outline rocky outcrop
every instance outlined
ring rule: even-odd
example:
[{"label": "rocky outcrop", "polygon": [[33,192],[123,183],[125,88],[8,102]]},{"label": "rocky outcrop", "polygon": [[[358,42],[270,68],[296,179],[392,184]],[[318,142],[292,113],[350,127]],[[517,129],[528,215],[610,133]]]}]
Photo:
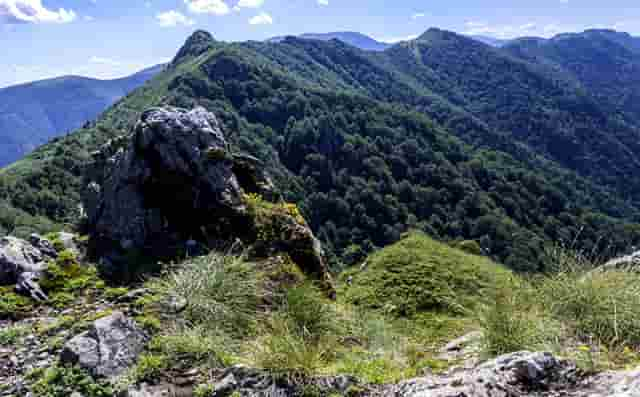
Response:
[{"label": "rocky outcrop", "polygon": [[62,363],[76,364],[88,371],[94,376],[112,379],[121,375],[132,365],[136,362],[139,355],[143,350],[148,338],[146,334],[138,327],[134,321],[128,318],[122,312],[116,312],[111,315],[95,321],[88,331],[74,337],[65,344],[60,356]]},{"label": "rocky outcrop", "polygon": [[[84,201],[86,210],[90,250],[102,263],[102,270],[109,274],[135,273],[136,269],[130,269],[131,258],[138,258],[172,259],[195,246],[211,247],[239,239],[248,246],[257,242],[256,222],[248,208],[245,194],[254,193],[265,199],[278,199],[273,184],[265,173],[259,160],[250,156],[233,153],[214,115],[201,107],[190,111],[174,108],[153,108],[143,113],[131,136],[115,140],[94,155],[94,160],[89,169]],[[304,220],[284,215],[283,219],[290,225],[272,238],[267,245],[283,249],[302,267],[324,279],[328,279],[328,271],[318,242]]]},{"label": "rocky outcrop", "polygon": [[486,362],[467,372],[455,373],[439,377],[435,376],[416,379],[404,382],[387,390],[388,395],[407,397],[501,397],[532,396],[552,390],[563,390],[578,383],[579,377],[575,366],[568,362],[560,360],[549,353],[518,352],[498,357],[493,360]]},{"label": "rocky outcrop", "polygon": [[172,68],[176,66],[185,59],[191,57],[196,57],[203,54],[214,47],[215,41],[213,37],[209,32],[201,30],[197,30],[187,39],[185,43],[180,49],[171,63]]},{"label": "rocky outcrop", "polygon": [[623,270],[640,272],[640,250],[629,255],[613,259],[607,262],[598,269],[602,270]]},{"label": "rocky outcrop", "polygon": [[48,299],[46,295],[39,286],[38,282],[46,268],[48,261],[55,258],[57,254],[46,240],[37,235],[33,235],[30,242],[10,236],[4,237],[0,240],[0,285],[15,285],[17,292],[39,301]]},{"label": "rocky outcrop", "polygon": [[549,353],[539,352],[517,352],[498,357],[470,368],[455,368],[440,376],[433,375],[406,381],[399,384],[379,389],[370,394],[374,396],[409,397],[522,397],[526,396],[549,397],[630,397],[640,396],[640,370],[630,371],[611,371],[591,376],[587,376],[579,371],[574,364],[569,361],[560,359]]},{"label": "rocky outcrop", "polygon": [[46,258],[42,252],[28,242],[11,236],[0,238],[0,285],[16,284],[19,274],[26,273],[41,273],[45,266],[45,262]]}]

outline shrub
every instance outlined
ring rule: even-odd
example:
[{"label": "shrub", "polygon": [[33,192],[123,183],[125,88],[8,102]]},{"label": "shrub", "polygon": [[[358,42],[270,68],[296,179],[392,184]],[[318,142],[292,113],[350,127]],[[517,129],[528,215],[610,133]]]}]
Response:
[{"label": "shrub", "polygon": [[349,302],[368,308],[381,309],[396,315],[410,317],[420,312],[438,310],[447,312],[464,313],[470,312],[490,291],[496,288],[502,278],[510,273],[487,258],[471,255],[433,240],[422,233],[413,232],[397,243],[389,246],[370,256],[363,270],[352,270],[343,275],[344,279],[351,277],[351,285],[344,286],[344,294]]},{"label": "shrub", "polygon": [[21,337],[25,335],[29,332],[28,328],[24,326],[15,325],[13,326],[9,326],[0,330],[0,346],[7,346],[16,344],[20,339]]},{"label": "shrub", "polygon": [[255,323],[259,306],[264,299],[266,293],[260,282],[259,276],[255,268],[238,258],[216,254],[212,254],[205,257],[194,259],[185,263],[179,268],[165,275],[150,282],[149,287],[157,294],[165,296],[175,296],[185,299],[188,304],[185,313],[186,317],[195,324],[204,327],[222,328],[226,331],[239,335],[246,334],[255,328]]},{"label": "shrub", "polygon": [[320,369],[325,367],[335,353],[337,346],[336,341],[330,337],[314,338],[308,338],[296,331],[297,326],[290,321],[286,316],[274,315],[268,322],[269,332],[255,343],[253,347],[255,361],[258,366],[276,375],[285,376],[295,380],[301,380],[317,373]]},{"label": "shrub", "polygon": [[77,367],[67,367],[55,365],[42,372],[35,372],[31,374],[31,378],[35,378],[32,387],[33,394],[42,397],[67,397],[77,392],[86,397],[110,397],[115,395],[114,391],[111,385],[94,380],[89,374]]},{"label": "shrub", "polygon": [[338,333],[338,326],[334,307],[327,302],[326,298],[319,288],[315,287],[312,283],[306,283],[291,288],[285,293],[284,311],[290,320],[295,332],[305,337],[317,338],[329,333]]},{"label": "shrub", "polygon": [[175,330],[167,334],[154,337],[150,345],[151,350],[159,352],[167,357],[174,367],[190,367],[202,365],[204,364],[211,368],[225,367],[231,365],[229,350],[236,344],[221,332],[212,332],[211,330],[200,327],[193,328],[184,328],[179,330]]},{"label": "shrub", "polygon": [[525,281],[514,277],[510,283],[495,291],[493,302],[487,305],[481,313],[480,322],[484,330],[483,335],[486,350],[490,353],[497,355],[517,351],[531,349],[542,349],[554,339],[554,335],[559,332],[559,325],[553,321],[539,304],[537,291]]},{"label": "shrub", "polygon": [[614,270],[616,271],[598,271],[586,272],[564,271],[542,279],[539,286],[540,291],[547,309],[555,318],[566,320],[574,335],[585,342],[591,338],[610,347],[629,344],[635,346],[640,346],[640,275],[634,272]]}]

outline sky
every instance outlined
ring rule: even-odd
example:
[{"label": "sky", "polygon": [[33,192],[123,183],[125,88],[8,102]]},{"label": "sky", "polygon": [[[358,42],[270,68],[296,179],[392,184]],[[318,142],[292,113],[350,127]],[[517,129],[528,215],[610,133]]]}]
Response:
[{"label": "sky", "polygon": [[413,38],[432,26],[467,34],[478,34],[501,38],[528,36],[549,37],[562,32],[581,31],[588,28],[611,28],[640,36],[640,2],[636,0],[484,0],[193,0],[0,0],[0,87],[63,75],[80,75],[105,79],[125,76],[143,68],[170,60],[191,32],[197,29],[209,30],[217,40],[227,41],[262,40],[273,36],[336,31],[357,31],[382,41],[391,42]]}]

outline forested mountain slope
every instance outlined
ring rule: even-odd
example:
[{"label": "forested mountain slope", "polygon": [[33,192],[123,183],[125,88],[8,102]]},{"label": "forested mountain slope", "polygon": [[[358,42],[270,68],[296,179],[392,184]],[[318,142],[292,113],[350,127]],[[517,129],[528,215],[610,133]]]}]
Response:
[{"label": "forested mountain slope", "polygon": [[83,123],[94,119],[109,106],[142,84],[162,70],[163,66],[156,66],[124,78],[109,80],[101,80],[76,76],[68,76],[29,83],[0,89],[0,166],[4,166],[17,160],[27,153],[51,139],[81,127]]},{"label": "forested mountain slope", "polygon": [[[77,222],[82,170],[90,152],[110,138],[127,133],[142,110],[160,104],[190,108],[199,105],[216,112],[227,131],[233,131],[233,145],[262,159],[287,199],[298,203],[314,230],[337,260],[352,264],[370,250],[394,242],[408,229],[420,229],[439,239],[477,239],[486,253],[518,270],[541,271],[544,246],[556,241],[577,241],[579,247],[600,247],[614,253],[640,241],[640,226],[627,222],[637,218],[638,208],[599,185],[568,168],[539,154],[554,154],[536,150],[536,139],[546,142],[564,130],[550,128],[559,125],[569,128],[581,117],[602,122],[605,116],[575,116],[567,109],[544,113],[550,107],[565,105],[563,93],[573,92],[571,83],[552,87],[528,65],[485,45],[455,36],[452,43],[462,43],[469,59],[458,55],[447,77],[440,62],[458,45],[448,46],[447,32],[436,31],[380,54],[362,51],[336,41],[325,42],[288,38],[282,43],[219,43],[200,31],[197,40],[189,40],[170,68],[105,112],[98,121],[47,145],[0,173],[0,192],[6,201],[0,220],[5,231],[25,233],[34,228],[32,215],[42,216],[40,228],[50,227],[45,219],[61,222]],[[506,129],[518,122],[532,122],[542,116],[550,118],[544,134],[519,133]],[[514,72],[501,78],[492,96],[487,79],[494,68]],[[510,112],[525,111],[524,102],[540,106],[514,120],[506,119]],[[591,104],[586,97],[576,96],[566,106]],[[471,70],[482,58],[487,64],[473,76]],[[539,98],[528,92],[534,87],[546,95]],[[586,138],[580,145],[595,151]],[[415,74],[407,68],[415,63]],[[523,101],[513,106],[511,99]]]},{"label": "forested mountain slope", "polygon": [[603,105],[611,105],[617,111],[626,112],[626,116],[638,121],[640,112],[640,39],[625,33],[607,30],[591,30],[581,33],[563,34],[548,40],[538,39],[522,39],[511,42],[504,49],[511,54],[536,64],[545,64],[557,69],[576,80]]}]

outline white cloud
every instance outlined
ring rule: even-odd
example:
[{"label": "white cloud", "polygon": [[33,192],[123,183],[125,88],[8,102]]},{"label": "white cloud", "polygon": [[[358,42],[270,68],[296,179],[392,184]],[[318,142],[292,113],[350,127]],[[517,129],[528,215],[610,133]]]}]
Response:
[{"label": "white cloud", "polygon": [[41,0],[0,0],[0,24],[44,23],[68,23],[76,19],[75,11],[62,8],[59,8],[57,11],[48,9],[43,5]]},{"label": "white cloud", "polygon": [[511,39],[526,36],[531,36],[550,37],[558,33],[565,31],[574,31],[566,27],[561,27],[553,24],[541,25],[533,22],[517,25],[492,25],[485,22],[473,21],[468,21],[465,25],[465,29],[463,33],[467,35],[484,35],[494,37],[500,39]]},{"label": "white cloud", "polygon": [[324,6],[328,6],[329,4],[329,0],[317,0],[317,3],[320,5]]},{"label": "white cloud", "polygon": [[201,14],[226,15],[231,11],[230,7],[222,0],[184,0],[184,2],[187,6],[190,12]]},{"label": "white cloud", "polygon": [[422,18],[426,16],[426,14],[421,12],[417,13],[414,13],[411,18],[415,20],[416,19]]},{"label": "white cloud", "polygon": [[179,12],[174,10],[163,12],[156,15],[159,25],[163,27],[175,27],[180,25],[187,26],[191,26],[195,24],[194,20],[186,16]]},{"label": "white cloud", "polygon": [[240,8],[257,8],[261,7],[264,3],[264,0],[239,0],[239,1],[236,6]]},{"label": "white cloud", "polygon": [[273,18],[268,14],[263,12],[249,19],[249,24],[254,25],[269,25],[273,24]]}]

